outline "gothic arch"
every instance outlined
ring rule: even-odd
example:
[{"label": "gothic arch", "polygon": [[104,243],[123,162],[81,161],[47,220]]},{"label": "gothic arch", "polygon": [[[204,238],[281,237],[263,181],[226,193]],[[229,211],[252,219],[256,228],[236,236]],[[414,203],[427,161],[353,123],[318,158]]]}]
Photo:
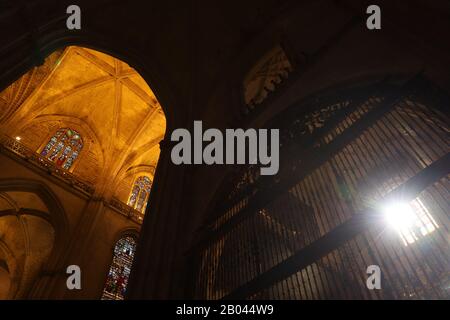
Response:
[{"label": "gothic arch", "polygon": [[[114,254],[114,249],[117,242],[121,239],[128,236],[132,237],[136,242],[137,243],[139,238],[139,234],[140,230],[136,228],[132,227],[129,227],[116,232],[112,242],[110,244],[110,251],[109,249],[110,255],[110,261],[111,261]],[[105,274],[105,280],[107,275]],[[109,268],[109,264],[107,267]]]},{"label": "gothic arch", "polygon": [[48,222],[53,225],[52,216],[48,213],[40,210],[25,208],[20,208],[19,212],[15,209],[7,210],[0,211],[0,217],[12,215],[10,216],[17,216],[24,215],[35,216],[40,218]]},{"label": "gothic arch", "polygon": [[[45,218],[45,220],[50,222],[55,231],[55,237],[54,246],[47,261],[43,266],[43,270],[46,272],[56,271],[62,268],[70,234],[69,224],[63,205],[51,189],[45,184],[39,181],[28,179],[0,179],[0,192],[13,191],[19,191],[35,193],[44,202],[48,209],[48,215],[32,210],[28,212],[33,215],[37,215]],[[44,289],[39,287],[40,278],[35,280],[35,284],[31,291],[30,296],[39,295],[38,291]]]},{"label": "gothic arch", "polygon": [[48,260],[55,245],[54,239],[55,230],[51,222],[51,217],[45,212],[29,209],[20,209],[19,211],[13,210],[5,210],[0,213],[2,225],[8,225],[8,233],[2,238],[0,247],[7,248],[10,254],[4,261],[9,275],[10,283],[10,288],[8,296],[11,299],[22,299],[27,297],[28,293],[35,283],[39,278],[39,272],[45,271],[45,265]]},{"label": "gothic arch", "polygon": [[[45,184],[41,182],[36,180],[26,179],[0,179],[0,192],[11,191],[21,191],[30,192],[34,193],[39,196],[48,207],[50,216],[52,217],[51,221],[55,228],[59,230],[61,234],[67,234],[69,226],[66,214],[63,206],[58,198],[50,188]],[[65,238],[61,236],[60,241]]]},{"label": "gothic arch", "polygon": [[[98,146],[98,149],[96,153],[101,157],[98,159],[100,168],[103,168],[105,155],[104,154],[104,149],[101,144],[97,134],[93,127],[83,119],[64,115],[52,114],[50,115],[41,115],[26,123],[19,128],[19,132],[21,132],[33,125],[42,124],[46,122],[52,122],[50,121],[60,122],[74,129],[78,129],[79,132],[82,133],[84,143],[86,144],[87,137],[89,141],[89,146]],[[49,139],[53,136],[54,132],[51,132],[48,136],[41,144],[40,148],[47,143]]]},{"label": "gothic arch", "polygon": [[111,247],[112,251],[113,250],[116,243],[121,239],[126,236],[130,236],[133,238],[137,241],[139,237],[139,230],[136,228],[132,227],[128,227],[128,228],[123,229],[116,233],[115,237],[114,238],[113,244]]},{"label": "gothic arch", "polygon": [[113,263],[113,259],[114,259],[116,254],[115,251],[116,247],[120,240],[121,240],[127,237],[131,237],[134,240],[135,244],[135,249],[136,249],[138,241],[139,235],[139,230],[133,227],[129,227],[122,230],[116,233],[111,244],[109,256],[109,262],[106,269],[105,270],[103,280],[103,284],[101,296],[98,298],[103,298],[104,295],[107,290],[105,289],[108,282],[109,273],[112,267]]},{"label": "gothic arch", "polygon": [[[143,61],[148,61],[148,57],[144,57],[131,47],[121,47],[113,44],[115,43],[113,35],[101,34],[83,31],[74,35],[67,31],[65,23],[55,23],[55,21],[66,19],[65,10],[62,9],[60,18],[54,20],[45,26],[48,31],[39,48],[34,52],[29,52],[22,61],[17,61],[14,66],[0,76],[0,89],[4,89],[8,85],[16,80],[31,68],[39,64],[50,54],[58,49],[70,46],[78,46],[87,48],[102,52],[119,59],[125,62],[133,68],[145,81],[150,87],[155,94],[164,112],[166,119],[168,128],[172,126],[175,128],[173,124],[175,112],[171,109],[175,103],[173,100],[173,89],[169,89],[169,85],[163,81],[161,76],[162,72],[158,68],[159,64],[155,61],[151,66]],[[85,4],[86,11],[89,10],[89,5]],[[181,114],[178,110],[176,113]]]},{"label": "gothic arch", "polygon": [[133,166],[121,171],[117,176],[116,182],[114,188],[115,189],[117,189],[117,187],[120,183],[120,181],[121,181],[131,176],[132,176],[136,175],[140,173],[150,175],[152,180],[154,179],[154,175],[156,168],[151,165],[144,164],[140,164],[140,165]]},{"label": "gothic arch", "polygon": [[144,152],[149,151],[154,148],[158,146],[161,138],[164,137],[160,136],[139,147],[137,150],[129,155],[116,175],[114,186],[117,187],[121,180],[126,177],[132,172],[145,172],[145,170],[151,173],[153,179],[155,172],[156,168],[152,166],[144,164],[138,164],[134,163]]}]

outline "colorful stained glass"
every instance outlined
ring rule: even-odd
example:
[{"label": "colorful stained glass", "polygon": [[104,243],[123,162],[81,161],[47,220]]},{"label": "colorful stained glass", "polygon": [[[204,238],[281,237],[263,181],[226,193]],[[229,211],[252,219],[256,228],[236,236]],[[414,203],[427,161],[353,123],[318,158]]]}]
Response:
[{"label": "colorful stained glass", "polygon": [[125,295],[126,289],[136,247],[136,241],[130,236],[126,236],[118,241],[115,246],[113,260],[110,267],[101,300],[123,300]]},{"label": "colorful stained glass", "polygon": [[135,185],[134,186],[131,193],[130,198],[128,203],[130,207],[131,206],[134,207],[140,189],[139,186]]},{"label": "colorful stained glass", "polygon": [[67,170],[69,170],[78,156],[80,151],[83,147],[82,139],[78,132],[74,130],[67,128],[60,128],[55,134],[49,141],[45,147],[41,150],[41,155],[45,157],[49,160],[56,163],[59,166]]},{"label": "colorful stained glass", "polygon": [[128,205],[141,212],[144,213],[146,208],[152,182],[147,176],[141,176],[136,179],[134,184],[128,201]]},{"label": "colorful stained glass", "polygon": [[147,196],[146,192],[142,192],[139,194],[139,198],[137,203],[136,208],[138,211],[142,211],[143,206]]}]

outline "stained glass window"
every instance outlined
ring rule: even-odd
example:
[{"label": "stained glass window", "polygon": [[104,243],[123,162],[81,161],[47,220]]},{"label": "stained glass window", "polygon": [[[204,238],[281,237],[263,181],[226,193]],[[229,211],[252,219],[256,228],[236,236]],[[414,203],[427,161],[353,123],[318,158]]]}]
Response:
[{"label": "stained glass window", "polygon": [[101,300],[123,300],[125,295],[126,289],[136,247],[136,243],[133,237],[127,236],[120,239],[115,246],[113,260],[110,267]]},{"label": "stained glass window", "polygon": [[78,156],[83,147],[82,139],[80,135],[77,131],[67,128],[60,128],[56,133],[49,141],[46,145],[42,150],[40,154],[64,169],[69,170]]},{"label": "stained glass window", "polygon": [[151,186],[151,179],[146,176],[141,176],[136,179],[134,184],[128,201],[128,205],[141,212],[144,213],[146,207]]}]

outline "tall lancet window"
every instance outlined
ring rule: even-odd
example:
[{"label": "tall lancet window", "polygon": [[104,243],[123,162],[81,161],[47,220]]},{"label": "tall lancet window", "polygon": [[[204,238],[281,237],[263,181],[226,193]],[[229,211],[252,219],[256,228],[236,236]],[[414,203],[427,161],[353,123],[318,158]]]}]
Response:
[{"label": "tall lancet window", "polygon": [[78,132],[74,130],[67,128],[60,128],[41,151],[41,155],[45,157],[49,160],[55,163],[60,167],[69,170],[79,155],[79,154],[83,147],[82,139]]},{"label": "tall lancet window", "polygon": [[128,205],[141,212],[144,213],[147,203],[150,191],[151,185],[151,179],[146,176],[141,176],[136,179],[134,184],[128,201]]},{"label": "tall lancet window", "polygon": [[112,262],[108,274],[101,300],[123,300],[125,295],[129,276],[133,261],[134,254],[136,249],[136,242],[134,238],[130,236],[126,236],[118,240],[114,248],[114,253]]}]

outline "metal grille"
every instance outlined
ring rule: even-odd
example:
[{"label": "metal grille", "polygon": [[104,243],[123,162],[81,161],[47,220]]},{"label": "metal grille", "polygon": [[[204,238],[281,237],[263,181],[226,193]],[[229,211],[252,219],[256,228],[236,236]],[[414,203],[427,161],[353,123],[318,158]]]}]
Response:
[{"label": "metal grille", "polygon": [[[356,94],[345,93],[320,101],[314,100],[302,108],[296,107],[275,124],[283,128],[280,173],[276,176],[265,180],[252,174],[254,168],[248,168],[237,178],[235,188],[226,192],[235,197],[220,200],[212,213],[202,240],[193,252],[198,264],[194,279],[194,297],[210,299],[231,298],[266,299],[389,299],[450,298],[449,213],[449,120],[442,108],[443,103],[423,81],[416,80],[403,88],[379,87],[367,88]],[[394,201],[404,203],[411,217],[410,226],[394,228],[388,227],[383,208]],[[368,290],[366,286],[366,270],[369,265],[379,265],[382,272],[382,290]],[[253,177],[245,182],[242,177]]]},{"label": "metal grille", "polygon": [[[345,243],[323,257],[292,275],[270,287],[252,295],[250,299],[419,299],[443,299],[448,298],[448,292],[450,271],[448,267],[449,259],[449,250],[448,239],[444,235],[448,231],[448,211],[443,211],[448,204],[448,179],[445,178],[425,190],[413,201],[420,201],[433,212],[438,228],[413,245],[405,246],[399,235],[388,231],[380,226],[366,231]],[[366,286],[367,276],[365,272],[368,265],[378,265],[382,271],[382,290],[368,290]],[[438,190],[444,188],[447,183],[445,194],[441,194]]]}]

